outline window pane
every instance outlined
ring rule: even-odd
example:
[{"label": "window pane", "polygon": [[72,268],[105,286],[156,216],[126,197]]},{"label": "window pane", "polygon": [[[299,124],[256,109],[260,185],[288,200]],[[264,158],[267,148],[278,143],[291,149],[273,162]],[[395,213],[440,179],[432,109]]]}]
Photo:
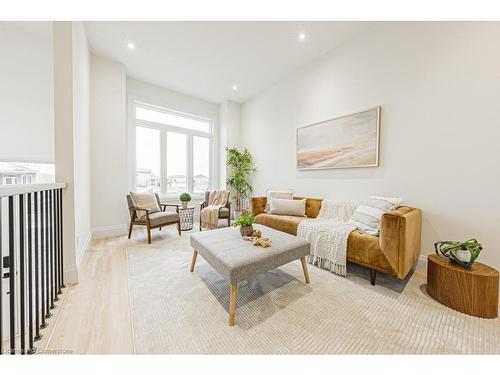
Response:
[{"label": "window pane", "polygon": [[204,137],[193,136],[193,189],[194,193],[200,193],[205,192],[208,188],[209,177],[210,169],[210,150],[209,139]]},{"label": "window pane", "polygon": [[148,121],[188,129],[209,133],[210,129],[210,122],[208,121],[201,120],[190,118],[185,117],[171,113],[167,113],[158,111],[151,109],[136,107],[136,118],[140,120]]},{"label": "window pane", "polygon": [[168,195],[178,196],[183,192],[187,191],[187,150],[186,135],[172,132],[167,132],[167,191]]},{"label": "window pane", "polygon": [[52,163],[38,163],[16,162],[0,162],[0,184],[25,184],[48,183],[55,183],[55,165]]},{"label": "window pane", "polygon": [[140,192],[148,191],[159,192],[160,188],[160,131],[156,129],[152,129],[143,127],[136,127],[136,180],[137,190]]}]

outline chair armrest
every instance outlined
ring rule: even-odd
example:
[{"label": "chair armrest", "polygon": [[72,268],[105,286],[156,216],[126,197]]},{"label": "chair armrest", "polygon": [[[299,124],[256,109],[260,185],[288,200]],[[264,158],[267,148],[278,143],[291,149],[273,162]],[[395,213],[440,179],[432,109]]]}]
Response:
[{"label": "chair armrest", "polygon": [[136,211],[146,211],[147,213],[151,211],[151,209],[150,208],[140,207],[132,207],[129,209]]},{"label": "chair armrest", "polygon": [[150,214],[151,210],[150,208],[140,207],[130,207],[129,209],[133,211],[134,212],[132,220],[133,222],[137,216],[137,211],[145,211],[146,222],[150,225],[149,212]]},{"label": "chair armrest", "polygon": [[262,213],[265,212],[265,209],[267,201],[267,197],[252,197],[251,200],[251,210],[254,216]]},{"label": "chair armrest", "polygon": [[382,250],[387,260],[396,272],[398,278],[403,279],[413,267],[420,254],[421,238],[421,210],[417,208],[402,206],[397,209],[383,214],[381,218],[379,241]]},{"label": "chair armrest", "polygon": [[206,201],[202,202],[200,204],[200,210],[206,207],[208,206],[206,205],[208,205]]},{"label": "chair armrest", "polygon": [[177,212],[178,210],[179,205],[177,204],[168,204],[162,203],[160,204],[161,208],[161,211],[165,212],[166,211],[166,207],[175,207]]}]

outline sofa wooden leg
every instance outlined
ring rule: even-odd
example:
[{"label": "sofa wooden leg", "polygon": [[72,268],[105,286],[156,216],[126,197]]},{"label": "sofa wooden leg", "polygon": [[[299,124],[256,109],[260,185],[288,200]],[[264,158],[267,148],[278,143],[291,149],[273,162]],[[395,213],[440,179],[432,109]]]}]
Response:
[{"label": "sofa wooden leg", "polygon": [[128,237],[129,240],[131,237],[131,236],[133,225],[132,221],[129,226]]},{"label": "sofa wooden leg", "polygon": [[181,231],[180,222],[179,220],[177,223],[178,234],[181,235]]},{"label": "sofa wooden leg", "polygon": [[152,243],[151,234],[151,228],[148,227],[147,229],[148,239],[148,244],[151,244]]},{"label": "sofa wooden leg", "polygon": [[370,269],[370,281],[371,285],[375,285],[376,281],[376,273],[377,271],[373,269]]}]

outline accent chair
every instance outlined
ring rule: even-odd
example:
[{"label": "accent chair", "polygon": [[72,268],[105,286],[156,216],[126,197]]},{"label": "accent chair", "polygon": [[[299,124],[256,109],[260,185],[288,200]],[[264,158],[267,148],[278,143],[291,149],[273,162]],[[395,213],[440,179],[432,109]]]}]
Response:
[{"label": "accent chair", "polygon": [[[147,209],[136,206],[130,194],[127,195],[127,200],[130,217],[130,222],[128,236],[130,240],[132,231],[134,225],[147,226],[148,242],[150,245],[152,241],[151,236],[151,230],[157,228],[161,229],[163,227],[168,225],[177,224],[177,228],[179,235],[181,235],[179,214],[177,205],[161,203],[158,194],[155,193],[156,200],[161,210],[160,212],[151,212],[151,209],[147,208]],[[175,207],[177,212],[166,211],[166,207]],[[145,212],[144,216],[140,216],[141,212]]]}]

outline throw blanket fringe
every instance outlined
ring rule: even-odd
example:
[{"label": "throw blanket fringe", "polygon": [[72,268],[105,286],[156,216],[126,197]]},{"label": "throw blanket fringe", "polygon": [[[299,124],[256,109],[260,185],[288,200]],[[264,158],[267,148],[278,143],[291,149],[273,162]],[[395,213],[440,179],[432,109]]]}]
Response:
[{"label": "throw blanket fringe", "polygon": [[347,270],[346,265],[344,265],[329,261],[328,259],[325,259],[309,255],[307,259],[308,263],[312,264],[324,269],[329,270],[329,271],[338,275],[345,276],[347,275]]},{"label": "throw blanket fringe", "polygon": [[298,225],[297,236],[308,240],[311,244],[311,254],[308,258],[308,262],[342,276],[346,276],[347,272],[346,263],[347,241],[350,233],[357,228],[353,225],[347,223],[359,203],[350,201],[336,202],[329,200],[323,200],[321,209],[317,219],[305,220]]}]

